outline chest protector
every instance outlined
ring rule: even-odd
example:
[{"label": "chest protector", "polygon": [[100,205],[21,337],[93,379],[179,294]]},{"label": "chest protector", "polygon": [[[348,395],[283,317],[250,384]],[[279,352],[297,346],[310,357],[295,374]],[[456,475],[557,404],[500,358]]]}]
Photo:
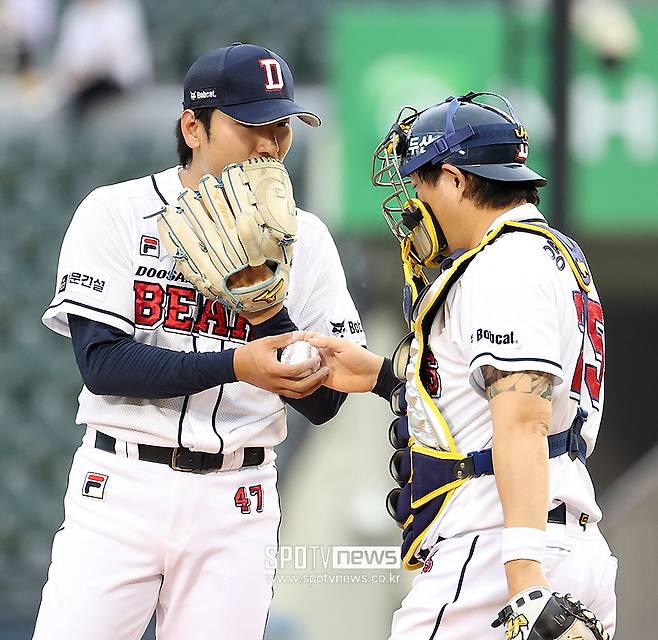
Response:
[{"label": "chest protector", "polygon": [[[405,380],[393,393],[392,404],[398,417],[390,426],[389,438],[396,451],[391,459],[390,470],[399,487],[392,490],[387,499],[388,511],[402,529],[402,560],[405,568],[413,569],[421,567],[428,552],[420,549],[423,540],[435,521],[442,515],[457,489],[474,477],[493,474],[492,451],[488,449],[465,454],[457,449],[449,426],[433,400],[421,371],[426,360],[431,326],[451,289],[478,254],[504,234],[519,231],[545,237],[557,254],[561,254],[571,269],[587,304],[587,297],[591,284],[591,277],[583,252],[575,242],[560,232],[540,223],[506,221],[487,234],[480,244],[456,258],[435,284],[419,296],[421,277],[405,264],[405,275],[408,284],[406,298],[411,290],[415,305],[407,317],[412,331],[401,344],[395,357],[407,357]],[[569,454],[571,458],[585,462],[586,445],[580,433],[588,414],[579,406],[571,426],[563,432],[549,436],[549,458]],[[410,310],[408,298],[404,307]]]}]

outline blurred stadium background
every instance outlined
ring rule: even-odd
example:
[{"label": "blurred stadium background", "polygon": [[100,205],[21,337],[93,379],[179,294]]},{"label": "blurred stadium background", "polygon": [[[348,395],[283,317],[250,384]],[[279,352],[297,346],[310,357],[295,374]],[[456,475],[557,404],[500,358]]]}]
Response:
[{"label": "blurred stadium background", "polygon": [[[604,426],[590,466],[605,513],[602,525],[620,562],[618,640],[656,637],[658,589],[658,457],[654,378],[657,353],[658,277],[658,5],[656,1],[552,0],[393,2],[281,0],[277,2],[197,0],[0,0],[0,274],[4,283],[0,305],[0,639],[29,639],[49,561],[51,539],[63,516],[62,501],[70,459],[83,431],[73,424],[81,382],[68,341],[47,332],[39,319],[51,298],[60,243],[76,204],[94,187],[158,171],[176,163],[173,127],[180,111],[182,77],[193,60],[203,52],[237,40],[263,44],[282,54],[294,70],[299,98],[323,117],[324,126],[318,131],[295,125],[296,141],[288,161],[299,205],[320,215],[332,229],[373,350],[391,352],[403,330],[400,309],[401,276],[395,243],[379,216],[380,195],[369,186],[370,153],[404,103],[426,106],[447,96],[485,88],[506,94],[514,102],[531,135],[531,162],[554,181],[544,192],[544,211],[551,220],[576,235],[588,254],[606,310],[607,390]],[[336,420],[314,429],[291,411],[290,438],[281,446],[279,462],[284,517],[280,540],[287,545],[398,544],[398,530],[385,513],[384,500],[392,482],[387,473],[389,408],[373,397],[351,397]],[[338,637],[383,638],[412,577],[402,573],[377,584],[276,583],[268,639],[321,640]],[[98,58],[115,60],[107,71],[94,64],[94,45],[108,35],[112,47]],[[95,74],[93,89],[79,83],[83,73]],[[297,575],[319,575],[311,566]]]}]

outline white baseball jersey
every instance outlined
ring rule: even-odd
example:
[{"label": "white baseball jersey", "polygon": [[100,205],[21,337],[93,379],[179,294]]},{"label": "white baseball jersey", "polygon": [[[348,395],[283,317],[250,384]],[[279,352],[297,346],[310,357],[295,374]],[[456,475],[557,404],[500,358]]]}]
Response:
[{"label": "white baseball jersey", "polygon": [[[561,254],[545,237],[523,232],[512,232],[502,236],[475,256],[463,275],[452,287],[431,325],[429,344],[432,354],[424,365],[430,384],[425,385],[446,421],[458,450],[463,454],[491,447],[493,427],[481,371],[484,364],[506,371],[537,370],[555,377],[549,434],[563,432],[570,427],[578,406],[577,395],[584,372],[581,405],[590,414],[582,430],[589,456],[594,447],[599,428],[603,403],[603,318],[599,297],[593,285],[588,300],[587,326],[583,327],[583,297],[572,271]],[[450,538],[468,532],[503,527],[503,512],[493,475],[471,479],[458,489],[442,514],[429,529],[420,548],[430,549],[439,537]],[[591,524],[601,518],[588,472],[583,464],[564,455],[550,460],[550,497],[553,507],[564,501],[571,509],[587,514]],[[439,438],[431,441],[426,423],[419,419],[420,411],[411,406],[409,413],[410,432],[420,444],[448,449]],[[524,204],[505,213],[495,220],[490,230],[506,220],[523,221],[544,221],[534,204]],[[407,397],[415,395],[412,379],[407,385]],[[429,291],[437,290],[445,276],[440,276]],[[584,362],[578,360],[584,343]]]},{"label": "white baseball jersey", "polygon": [[[155,175],[96,189],[80,204],[65,235],[59,261],[55,295],[43,318],[44,324],[57,333],[70,337],[66,314],[73,314],[111,325],[132,336],[138,342],[178,351],[212,352],[239,347],[254,338],[250,323],[216,302],[203,299],[175,268],[173,257],[168,255],[159,237],[155,214],[166,202],[172,205],[183,188],[176,166]],[[120,440],[160,446],[184,446],[192,450],[229,453],[246,446],[274,447],[286,437],[286,405],[278,395],[241,382],[221,385],[190,396],[157,400],[95,395],[83,386],[76,423],[86,424]],[[297,327],[340,336],[363,344],[366,339],[354,304],[348,291],[339,255],[327,228],[316,216],[298,209],[298,235],[286,304],[291,318]]]}]

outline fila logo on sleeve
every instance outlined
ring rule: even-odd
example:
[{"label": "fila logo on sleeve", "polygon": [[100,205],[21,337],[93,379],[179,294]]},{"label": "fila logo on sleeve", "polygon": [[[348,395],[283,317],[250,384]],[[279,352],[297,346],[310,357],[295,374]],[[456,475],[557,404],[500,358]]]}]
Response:
[{"label": "fila logo on sleeve", "polygon": [[140,248],[140,255],[160,258],[160,247],[158,238],[142,235],[141,239]]},{"label": "fila logo on sleeve", "polygon": [[278,61],[273,58],[259,59],[259,65],[264,69],[266,78],[265,87],[266,91],[280,91],[284,86],[283,76],[280,64]]},{"label": "fila logo on sleeve", "polygon": [[95,472],[88,472],[85,477],[84,483],[82,489],[83,496],[102,500],[104,496],[104,493],[108,478],[109,476]]}]

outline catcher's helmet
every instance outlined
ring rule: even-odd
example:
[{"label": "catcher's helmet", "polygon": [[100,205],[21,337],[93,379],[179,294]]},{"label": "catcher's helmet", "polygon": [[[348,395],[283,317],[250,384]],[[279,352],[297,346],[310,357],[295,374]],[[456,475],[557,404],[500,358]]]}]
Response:
[{"label": "catcher's helmet", "polygon": [[[393,193],[382,204],[386,220],[403,247],[416,261],[429,266],[436,266],[436,261],[445,245],[441,230],[427,210],[427,206],[409,194],[409,176],[423,166],[447,163],[467,172],[492,180],[506,182],[528,182],[540,187],[548,183],[545,178],[525,165],[528,154],[528,135],[507,99],[497,94],[486,92],[471,92],[461,97],[450,97],[441,103],[420,111],[412,107],[402,108],[397,120],[375,151],[373,159],[373,185],[393,187]],[[499,99],[506,108],[500,109],[473,99],[488,95]]]},{"label": "catcher's helmet", "polygon": [[[442,103],[429,108],[412,117],[412,122],[400,123],[410,125],[402,153],[400,174],[404,178],[428,163],[436,164],[440,162],[451,164],[463,170],[488,179],[507,182],[532,182],[537,186],[544,186],[548,180],[525,165],[528,155],[528,135],[507,99],[494,93],[471,93],[458,98],[449,98]],[[507,113],[488,104],[474,102],[473,98],[489,94],[500,99],[507,108]]]}]

